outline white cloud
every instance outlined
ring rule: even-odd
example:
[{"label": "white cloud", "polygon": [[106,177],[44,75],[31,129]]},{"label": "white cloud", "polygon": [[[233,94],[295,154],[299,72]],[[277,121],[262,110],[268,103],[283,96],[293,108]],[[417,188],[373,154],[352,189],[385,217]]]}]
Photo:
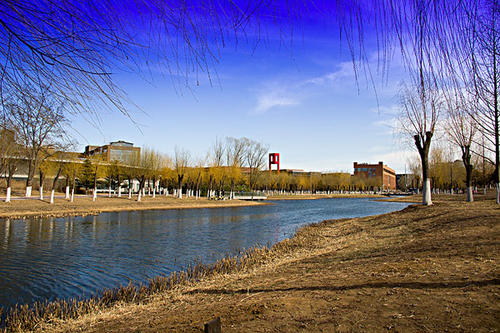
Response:
[{"label": "white cloud", "polygon": [[274,91],[264,93],[259,96],[258,97],[257,105],[255,109],[255,113],[265,113],[273,108],[278,107],[290,106],[299,104],[299,101],[286,95],[286,93]]},{"label": "white cloud", "polygon": [[331,85],[337,82],[344,85],[345,80],[349,78],[353,81],[352,67],[351,63],[346,62],[339,64],[338,70],[321,76],[305,79],[297,80],[283,79],[270,81],[264,84],[257,94],[257,104],[254,110],[255,113],[262,114],[276,107],[292,106],[301,104],[304,99],[314,94],[315,89],[321,86]]},{"label": "white cloud", "polygon": [[[381,83],[386,81],[382,73],[377,73],[377,57],[375,52],[369,59],[367,65],[360,64],[356,64],[358,70],[355,71],[352,61],[340,62],[337,66],[336,70],[316,77],[295,80],[287,78],[276,79],[263,84],[257,95],[257,104],[254,110],[257,113],[264,113],[275,107],[291,106],[301,104],[303,100],[315,94],[319,87],[326,87],[336,92],[349,93],[356,89],[360,89],[365,88],[373,91],[373,84],[377,85],[376,89],[378,97],[394,97],[399,85],[397,77],[401,76],[401,69],[396,62],[395,67],[396,77],[392,78],[388,84]],[[397,105],[375,108],[373,110],[381,113],[387,115],[395,116],[399,110]],[[370,80],[369,73],[364,70],[370,68],[374,76]]]}]

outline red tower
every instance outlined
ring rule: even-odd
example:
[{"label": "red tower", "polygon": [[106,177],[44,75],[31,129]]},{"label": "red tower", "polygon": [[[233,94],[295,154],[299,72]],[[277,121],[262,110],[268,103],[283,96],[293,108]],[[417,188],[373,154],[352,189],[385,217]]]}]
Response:
[{"label": "red tower", "polygon": [[269,153],[269,171],[271,174],[271,166],[274,164],[278,165],[277,166],[277,171],[279,175],[280,168],[280,164],[279,153]]}]

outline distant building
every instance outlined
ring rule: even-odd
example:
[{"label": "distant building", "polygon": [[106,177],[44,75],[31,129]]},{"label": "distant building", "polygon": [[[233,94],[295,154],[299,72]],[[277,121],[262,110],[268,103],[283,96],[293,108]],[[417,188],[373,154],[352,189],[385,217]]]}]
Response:
[{"label": "distant building", "polygon": [[396,190],[396,174],[394,170],[383,164],[383,161],[376,164],[360,163],[354,162],[354,176],[363,176],[368,178],[372,178],[374,177],[379,179],[381,186],[385,189]]},{"label": "distant building", "polygon": [[122,162],[127,162],[131,161],[134,157],[139,159],[141,147],[134,147],[133,143],[128,142],[120,140],[121,141],[110,142],[110,144],[102,146],[95,146],[89,145],[85,147],[85,156],[94,156],[99,155],[103,157],[103,161],[109,162],[114,160]]}]

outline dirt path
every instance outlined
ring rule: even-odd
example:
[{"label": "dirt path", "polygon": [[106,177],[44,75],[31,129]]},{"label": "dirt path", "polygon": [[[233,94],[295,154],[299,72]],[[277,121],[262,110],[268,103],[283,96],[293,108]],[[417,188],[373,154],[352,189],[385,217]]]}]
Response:
[{"label": "dirt path", "polygon": [[[221,317],[223,332],[385,332],[496,332],[500,330],[500,209],[491,200],[468,204],[457,202],[440,202],[431,207],[411,206],[402,211],[374,217],[325,222],[304,228],[291,240],[271,250],[269,259],[249,272],[226,274],[158,295],[147,304],[122,304],[106,311],[63,323],[57,327],[60,332],[201,332],[204,323],[217,316]],[[54,326],[44,327],[48,330],[55,330]]]}]

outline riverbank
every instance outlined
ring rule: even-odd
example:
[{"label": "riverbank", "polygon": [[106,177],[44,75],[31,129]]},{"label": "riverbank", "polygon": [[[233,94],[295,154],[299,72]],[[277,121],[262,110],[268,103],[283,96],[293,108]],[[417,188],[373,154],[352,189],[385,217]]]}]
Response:
[{"label": "riverbank", "polygon": [[89,197],[76,197],[73,203],[63,199],[56,199],[53,205],[46,200],[42,201],[37,199],[13,200],[9,203],[0,202],[0,218],[11,218],[15,219],[33,217],[55,217],[96,215],[103,212],[127,211],[136,210],[150,210],[173,209],[231,207],[260,205],[267,204],[262,202],[258,202],[235,200],[226,200],[222,201],[208,200],[205,198],[188,198],[180,199],[172,197],[158,196],[154,198],[145,195],[139,203],[135,199],[130,200],[125,197],[120,198],[114,197],[109,198],[99,196],[95,202]]},{"label": "riverbank", "polygon": [[268,200],[312,200],[316,199],[339,198],[387,198],[383,195],[374,194],[352,193],[345,193],[343,194],[304,194],[276,195],[272,195],[267,197]]},{"label": "riverbank", "polygon": [[500,208],[489,199],[471,203],[457,202],[436,197],[436,204],[430,207],[411,206],[401,211],[372,217],[327,221],[300,229],[293,238],[277,244],[269,250],[258,250],[245,257],[243,266],[230,260],[216,264],[211,273],[201,277],[197,283],[185,282],[143,298],[133,296],[107,309],[99,308],[77,319],[57,320],[55,315],[35,326],[39,330],[65,332],[155,332],[160,331],[193,332],[201,331],[204,323],[216,317],[221,317],[223,332],[295,331],[385,331],[424,332],[428,331],[487,332],[498,331],[500,319]]},{"label": "riverbank", "polygon": [[[459,202],[463,202],[466,201],[466,194],[433,194],[432,199],[433,203]],[[414,194],[414,195],[394,197],[379,199],[376,201],[398,202],[422,204],[422,194]],[[474,194],[474,201],[495,200],[496,196],[496,191],[488,191],[485,196],[482,192]]]}]

